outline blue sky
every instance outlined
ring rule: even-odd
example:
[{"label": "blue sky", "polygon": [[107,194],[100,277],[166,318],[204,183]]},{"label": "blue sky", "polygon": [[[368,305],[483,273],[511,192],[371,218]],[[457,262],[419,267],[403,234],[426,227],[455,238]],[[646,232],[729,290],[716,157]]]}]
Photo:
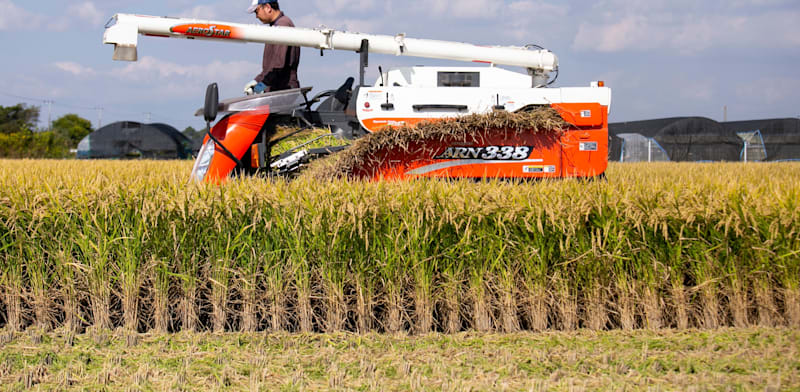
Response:
[{"label": "blue sky", "polygon": [[[796,0],[604,0],[600,1],[506,0],[311,0],[301,1],[283,0],[280,5],[299,27],[326,27],[376,34],[406,33],[409,37],[460,41],[486,45],[522,45],[535,42],[559,55],[561,74],[557,86],[587,86],[591,80],[605,80],[613,90],[612,121],[695,115],[722,121],[724,105],[728,107],[728,120],[800,116],[800,3]],[[259,73],[262,46],[255,44],[236,44],[139,37],[139,63],[112,62],[112,48],[101,44],[105,22],[116,12],[199,18],[256,24],[254,16],[244,13],[250,0],[70,1],[45,1],[0,0],[0,105],[7,106],[22,102],[42,106],[43,127],[49,114],[45,101],[52,101],[52,118],[75,112],[97,124],[101,113],[103,125],[118,120],[165,122],[179,128],[204,126],[192,113],[202,104],[205,85],[218,81],[223,97],[240,96],[243,85]],[[326,52],[322,58],[317,50],[303,48],[299,82],[318,91],[338,87],[347,76],[357,76],[358,55],[348,52]],[[430,65],[462,65],[444,61],[372,55],[369,81],[377,77],[377,66]]]}]

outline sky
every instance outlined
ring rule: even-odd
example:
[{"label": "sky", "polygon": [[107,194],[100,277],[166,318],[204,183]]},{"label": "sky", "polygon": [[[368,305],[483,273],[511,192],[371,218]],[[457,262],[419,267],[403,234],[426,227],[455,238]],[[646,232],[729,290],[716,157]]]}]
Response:
[{"label": "sky", "polygon": [[[408,37],[466,42],[474,44],[520,46],[537,43],[559,56],[560,74],[556,87],[589,86],[591,81],[602,80],[612,89],[611,122],[680,116],[704,116],[721,122],[726,110],[728,121],[780,117],[800,117],[800,2],[796,0],[437,0],[281,0],[281,8],[298,27],[315,28],[322,26],[345,31],[393,35],[404,32]],[[241,96],[244,85],[260,72],[262,45],[139,37],[139,62],[112,62],[113,47],[101,44],[105,23],[117,12],[258,24],[254,15],[245,13],[250,0],[36,1],[0,0],[0,106],[22,103],[41,106],[40,126],[70,112],[91,120],[94,126],[123,120],[167,123],[181,130],[188,126],[203,128],[205,123],[193,114],[203,103],[206,84],[218,82],[222,99]],[[358,77],[358,54],[327,50],[322,58],[318,50],[303,47],[299,77],[302,86],[313,86],[315,92],[336,88],[349,76]],[[377,69],[413,65],[470,65],[474,64],[372,54],[367,77],[371,83],[378,75]]]}]

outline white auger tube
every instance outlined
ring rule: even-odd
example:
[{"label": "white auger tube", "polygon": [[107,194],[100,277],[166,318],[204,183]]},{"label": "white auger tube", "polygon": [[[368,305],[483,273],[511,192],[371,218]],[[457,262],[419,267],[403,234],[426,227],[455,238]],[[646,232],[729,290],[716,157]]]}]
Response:
[{"label": "white auger tube", "polygon": [[440,59],[524,67],[532,73],[548,73],[558,68],[558,59],[552,52],[545,50],[531,50],[521,47],[496,47],[480,46],[466,43],[407,38],[402,33],[395,36],[342,32],[329,29],[314,29],[242,24],[188,19],[121,14],[117,14],[109,22],[104,33],[103,43],[115,45],[114,60],[137,61],[137,53],[138,35],[179,38],[224,40],[243,42],[270,43],[319,49],[357,51],[361,49],[362,40],[368,40],[370,53]]}]

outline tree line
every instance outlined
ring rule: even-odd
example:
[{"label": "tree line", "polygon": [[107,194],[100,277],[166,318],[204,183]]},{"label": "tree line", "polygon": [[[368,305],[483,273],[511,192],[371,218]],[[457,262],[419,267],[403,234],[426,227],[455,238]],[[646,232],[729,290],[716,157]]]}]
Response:
[{"label": "tree line", "polygon": [[55,120],[45,129],[38,129],[40,108],[36,106],[29,106],[24,103],[8,107],[0,106],[0,158],[67,158],[76,156],[70,150],[75,149],[80,141],[86,136],[93,131],[91,122],[75,114],[67,114]]},{"label": "tree line", "polygon": [[[90,121],[75,114],[67,114],[57,119],[44,128],[39,128],[40,107],[20,103],[13,106],[0,106],[0,158],[25,159],[23,158],[55,159],[74,158],[76,155],[74,151],[82,139],[94,131]],[[205,130],[197,130],[192,127],[188,127],[181,132],[191,140],[203,137]]]}]

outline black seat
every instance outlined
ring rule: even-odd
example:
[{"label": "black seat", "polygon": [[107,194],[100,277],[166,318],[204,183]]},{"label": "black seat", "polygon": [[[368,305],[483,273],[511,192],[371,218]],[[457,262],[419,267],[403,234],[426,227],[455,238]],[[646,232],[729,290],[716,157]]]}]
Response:
[{"label": "black seat", "polygon": [[351,94],[352,87],[354,82],[354,77],[348,77],[344,83],[344,84],[340,86],[334,94],[334,98],[344,107],[348,105]]}]

